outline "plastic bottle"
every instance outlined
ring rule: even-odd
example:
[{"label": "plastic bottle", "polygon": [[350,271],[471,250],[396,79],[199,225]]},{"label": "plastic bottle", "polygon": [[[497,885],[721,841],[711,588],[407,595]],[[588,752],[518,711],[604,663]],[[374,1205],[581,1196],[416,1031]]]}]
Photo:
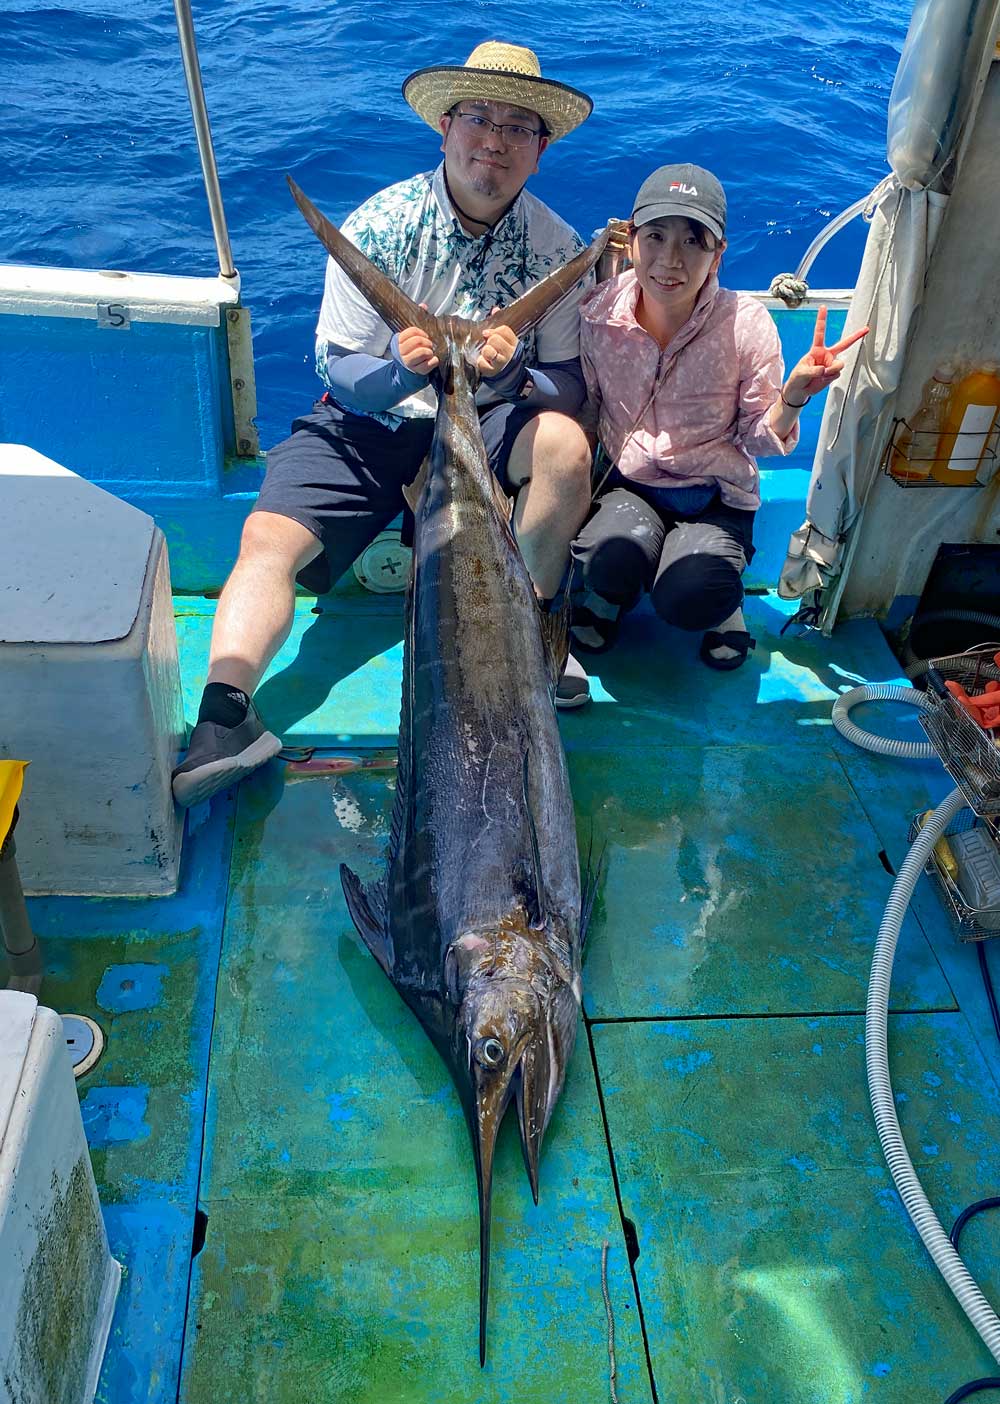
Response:
[{"label": "plastic bottle", "polygon": [[932,470],[934,478],[943,484],[966,485],[974,483],[987,452],[1000,411],[1000,367],[989,361],[963,377],[955,386],[942,421],[940,441]]},{"label": "plastic bottle", "polygon": [[919,407],[910,421],[900,426],[892,452],[889,470],[892,476],[900,481],[926,481],[937,459],[939,440],[951,398],[957,369],[952,363],[943,363],[933,374],[924,386]]}]

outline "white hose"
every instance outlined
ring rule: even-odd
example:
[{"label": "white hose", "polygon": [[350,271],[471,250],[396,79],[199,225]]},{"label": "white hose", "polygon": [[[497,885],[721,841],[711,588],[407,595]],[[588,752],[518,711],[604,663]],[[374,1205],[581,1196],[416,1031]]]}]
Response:
[{"label": "white hose", "polygon": [[[870,1098],[880,1142],[897,1190],[921,1238],[954,1295],[993,1356],[1000,1364],[1000,1321],[952,1245],[930,1205],[908,1155],[897,1118],[888,1062],[887,1033],[888,1003],[894,957],[902,922],[917,880],[943,831],[966,803],[961,791],[955,788],[925,821],[901,866],[891,892],[877,938],[866,1010],[866,1062]],[[880,692],[880,688],[858,689],[853,692]]]},{"label": "white hose", "polygon": [[911,742],[875,736],[853,723],[848,715],[851,708],[864,701],[896,701],[908,703],[926,711],[932,706],[924,693],[918,689],[886,684],[874,684],[858,686],[840,695],[833,706],[832,721],[838,732],[855,745],[878,754],[902,758],[929,758],[937,754],[930,742]]}]

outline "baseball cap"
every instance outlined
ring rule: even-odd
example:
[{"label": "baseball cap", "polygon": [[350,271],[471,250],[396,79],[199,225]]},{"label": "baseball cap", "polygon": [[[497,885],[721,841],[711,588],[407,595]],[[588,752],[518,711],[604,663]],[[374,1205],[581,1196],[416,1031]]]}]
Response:
[{"label": "baseball cap", "polygon": [[704,225],[720,240],[725,237],[727,206],[725,193],[721,184],[709,171],[692,164],[677,164],[659,167],[642,184],[634,202],[631,222],[637,227],[659,218],[677,216],[695,220]]}]

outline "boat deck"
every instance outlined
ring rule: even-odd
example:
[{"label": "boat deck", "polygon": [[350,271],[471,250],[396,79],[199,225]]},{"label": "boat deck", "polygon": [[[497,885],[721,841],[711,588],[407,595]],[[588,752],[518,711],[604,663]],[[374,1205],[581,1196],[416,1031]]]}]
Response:
[{"label": "boat deck", "polygon": [[[160,901],[44,899],[30,905],[50,966],[41,1001],[94,1016],[108,1033],[107,1053],[79,1089],[113,1249],[126,1271],[98,1397],[102,1404],[351,1401],[583,1404],[608,1400],[608,1333],[601,1287],[601,1244],[608,1239],[620,1401],[686,1404],[909,1404],[943,1399],[993,1364],[927,1257],[890,1183],[868,1107],[863,1041],[866,984],[874,939],[911,816],[952,788],[938,763],[884,760],[851,749],[830,726],[833,697],[854,682],[896,680],[899,668],[873,622],[845,624],[831,640],[780,632],[792,607],[764,594],[747,601],[758,650],[736,674],[711,673],[696,660],[696,642],[640,612],[627,622],[617,650],[593,661],[595,705],[562,718],[582,845],[608,849],[585,965],[585,1028],[542,1154],[540,1206],[531,1202],[512,1116],[497,1157],[488,1365],[480,1372],[476,1347],[478,1236],[474,1171],[466,1128],[444,1064],[355,935],[340,890],[338,863],[375,873],[388,830],[392,773],[292,779],[279,762],[189,817],[181,891]],[[965,1205],[1000,1188],[1000,1059],[972,948],[956,941],[935,893],[922,881],[902,932],[893,990],[890,1044],[900,1117],[916,1167],[946,1227]],[[287,742],[371,748],[395,743],[401,659],[401,602],[348,590],[314,610],[300,600],[293,634],[258,694],[261,711]],[[214,603],[184,596],[175,601],[189,716],[200,692]],[[982,1217],[965,1229],[962,1253],[987,1290],[999,1280],[996,1230]],[[884,705],[861,719],[922,739],[910,712]]]}]

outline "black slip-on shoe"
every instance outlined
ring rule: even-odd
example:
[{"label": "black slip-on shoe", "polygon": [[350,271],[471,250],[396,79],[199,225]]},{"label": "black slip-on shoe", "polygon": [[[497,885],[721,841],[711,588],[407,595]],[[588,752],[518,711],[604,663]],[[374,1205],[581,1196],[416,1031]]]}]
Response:
[{"label": "black slip-on shoe", "polygon": [[172,786],[175,802],[185,808],[200,803],[241,780],[280,751],[282,744],[278,737],[265,730],[262,722],[251,702],[245,721],[231,729],[209,721],[199,722],[193,730],[185,760],[173,771]]}]

